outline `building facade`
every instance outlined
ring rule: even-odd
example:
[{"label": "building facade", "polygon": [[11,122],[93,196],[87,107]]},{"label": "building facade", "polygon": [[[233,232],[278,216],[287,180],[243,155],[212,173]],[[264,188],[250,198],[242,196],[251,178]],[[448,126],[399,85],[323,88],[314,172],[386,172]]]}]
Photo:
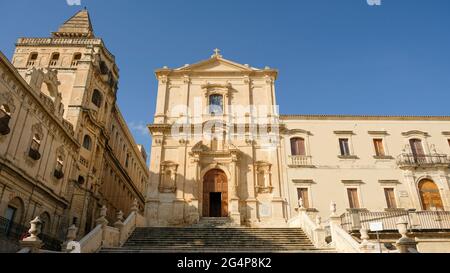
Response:
[{"label": "building facade", "polygon": [[[57,73],[43,68],[33,68],[28,71],[25,79],[21,77],[4,55],[0,54],[1,115],[0,158],[0,209],[3,225],[5,219],[19,225],[26,225],[32,217],[41,216],[45,223],[43,233],[51,235],[57,234],[61,226],[66,226],[69,220],[67,217],[70,211],[70,194],[76,170],[78,153],[80,146],[75,136],[73,126],[63,118],[63,110],[58,86]],[[41,88],[50,89],[54,92],[54,97],[46,96],[41,92]]]},{"label": "building facade", "polygon": [[450,210],[449,172],[450,160],[450,117],[340,116],[279,115],[276,100],[275,83],[277,71],[268,67],[260,69],[226,60],[217,49],[210,59],[175,69],[164,68],[155,71],[159,83],[154,121],[149,127],[153,139],[150,170],[150,184],[147,194],[146,216],[149,226],[183,226],[195,224],[203,217],[228,217],[236,225],[259,227],[284,227],[296,216],[299,205],[307,208],[310,213],[326,217],[330,214],[330,203],[335,202],[339,213],[354,210],[381,211],[414,209],[418,211],[439,210]]},{"label": "building facade", "polygon": [[[0,214],[12,221],[19,221],[23,224],[28,223],[32,218],[45,211],[51,219],[54,232],[60,231],[63,238],[68,225],[75,223],[79,228],[78,235],[81,237],[93,228],[100,209],[104,204],[108,209],[108,221],[115,221],[117,212],[128,213],[135,199],[143,212],[145,199],[144,194],[149,176],[149,172],[146,163],[146,153],[142,146],[136,144],[116,103],[118,90],[119,70],[115,62],[115,58],[107,49],[102,39],[95,37],[88,11],[83,9],[62,25],[57,32],[46,38],[20,38],[16,44],[16,48],[11,65],[2,55],[2,97],[4,122],[2,126],[6,134],[0,140],[1,161],[10,165],[14,173],[7,176],[2,176],[1,187],[2,204],[0,208]],[[32,160],[26,154],[31,144],[41,154]],[[62,169],[63,177],[55,180],[52,165]],[[12,219],[8,205],[12,202],[14,206],[21,205]],[[29,185],[19,182],[28,178]],[[34,187],[42,187],[41,191],[35,191]]]}]

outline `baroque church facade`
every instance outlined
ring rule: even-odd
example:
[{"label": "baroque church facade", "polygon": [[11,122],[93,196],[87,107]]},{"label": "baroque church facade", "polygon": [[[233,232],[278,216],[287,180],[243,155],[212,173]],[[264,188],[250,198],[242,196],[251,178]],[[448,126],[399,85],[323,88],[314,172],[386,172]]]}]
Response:
[{"label": "baroque church facade", "polygon": [[228,218],[233,225],[256,227],[287,227],[298,214],[298,207],[306,208],[311,217],[328,217],[331,203],[340,215],[350,211],[366,212],[425,211],[448,211],[450,207],[450,180],[449,176],[450,156],[450,117],[392,116],[280,115],[277,107],[275,85],[278,71],[268,67],[260,69],[227,60],[216,50],[210,59],[175,69],[164,68],[156,70],[158,89],[154,121],[149,127],[153,139],[150,168],[150,183],[147,194],[146,215],[149,226],[190,226],[207,217]]}]

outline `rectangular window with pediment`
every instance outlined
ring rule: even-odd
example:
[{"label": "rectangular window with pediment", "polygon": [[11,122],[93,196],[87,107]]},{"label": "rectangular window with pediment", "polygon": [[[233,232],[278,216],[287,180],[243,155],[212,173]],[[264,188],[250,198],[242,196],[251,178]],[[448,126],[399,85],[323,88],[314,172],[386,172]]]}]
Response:
[{"label": "rectangular window with pediment", "polygon": [[385,150],[384,148],[383,139],[374,139],[373,141],[375,149],[376,156],[381,157],[386,156]]},{"label": "rectangular window with pediment", "polygon": [[358,196],[358,189],[356,188],[348,188],[347,191],[349,201],[349,205],[351,209],[358,209],[360,208],[360,204]]},{"label": "rectangular window with pediment", "polygon": [[349,156],[351,155],[349,143],[349,139],[347,138],[340,138],[339,140],[339,144],[340,148],[341,156]]}]

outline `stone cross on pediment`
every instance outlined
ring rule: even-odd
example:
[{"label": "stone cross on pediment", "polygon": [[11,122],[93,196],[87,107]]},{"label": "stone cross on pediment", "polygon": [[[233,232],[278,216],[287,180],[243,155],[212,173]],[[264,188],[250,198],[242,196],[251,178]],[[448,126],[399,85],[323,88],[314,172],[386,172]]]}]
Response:
[{"label": "stone cross on pediment", "polygon": [[213,58],[222,58],[222,55],[220,54],[221,50],[217,48],[215,49],[214,50],[214,54],[210,57]]}]

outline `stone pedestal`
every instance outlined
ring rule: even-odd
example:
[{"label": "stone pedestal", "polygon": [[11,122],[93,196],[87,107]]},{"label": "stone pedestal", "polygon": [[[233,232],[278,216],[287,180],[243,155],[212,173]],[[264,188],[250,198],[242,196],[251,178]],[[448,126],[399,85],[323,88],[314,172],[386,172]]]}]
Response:
[{"label": "stone pedestal", "polygon": [[286,223],[286,220],[284,216],[284,206],[285,200],[284,200],[281,198],[274,198],[272,201],[272,220],[277,223],[284,224]]},{"label": "stone pedestal", "polygon": [[400,253],[418,253],[417,246],[418,243],[413,239],[409,238],[402,238],[396,242],[396,246]]},{"label": "stone pedestal", "polygon": [[233,225],[236,226],[241,226],[241,215],[239,211],[239,199],[237,198],[232,198],[230,204],[230,217]]},{"label": "stone pedestal", "polygon": [[186,203],[184,199],[175,199],[173,203],[173,212],[171,222],[175,225],[180,225],[184,224],[184,211],[185,205]]},{"label": "stone pedestal", "polygon": [[34,239],[29,239],[27,238],[20,242],[21,249],[26,248],[30,250],[30,253],[39,253],[40,249],[44,246],[44,243],[39,239],[38,238]]},{"label": "stone pedestal", "polygon": [[158,224],[158,213],[159,205],[160,203],[158,199],[148,199],[146,203],[145,216],[146,214],[147,225],[148,227],[157,226]]},{"label": "stone pedestal", "polygon": [[258,208],[258,203],[257,199],[252,198],[246,200],[247,208],[247,217],[246,222],[252,226],[257,223],[259,222],[257,214]]}]

